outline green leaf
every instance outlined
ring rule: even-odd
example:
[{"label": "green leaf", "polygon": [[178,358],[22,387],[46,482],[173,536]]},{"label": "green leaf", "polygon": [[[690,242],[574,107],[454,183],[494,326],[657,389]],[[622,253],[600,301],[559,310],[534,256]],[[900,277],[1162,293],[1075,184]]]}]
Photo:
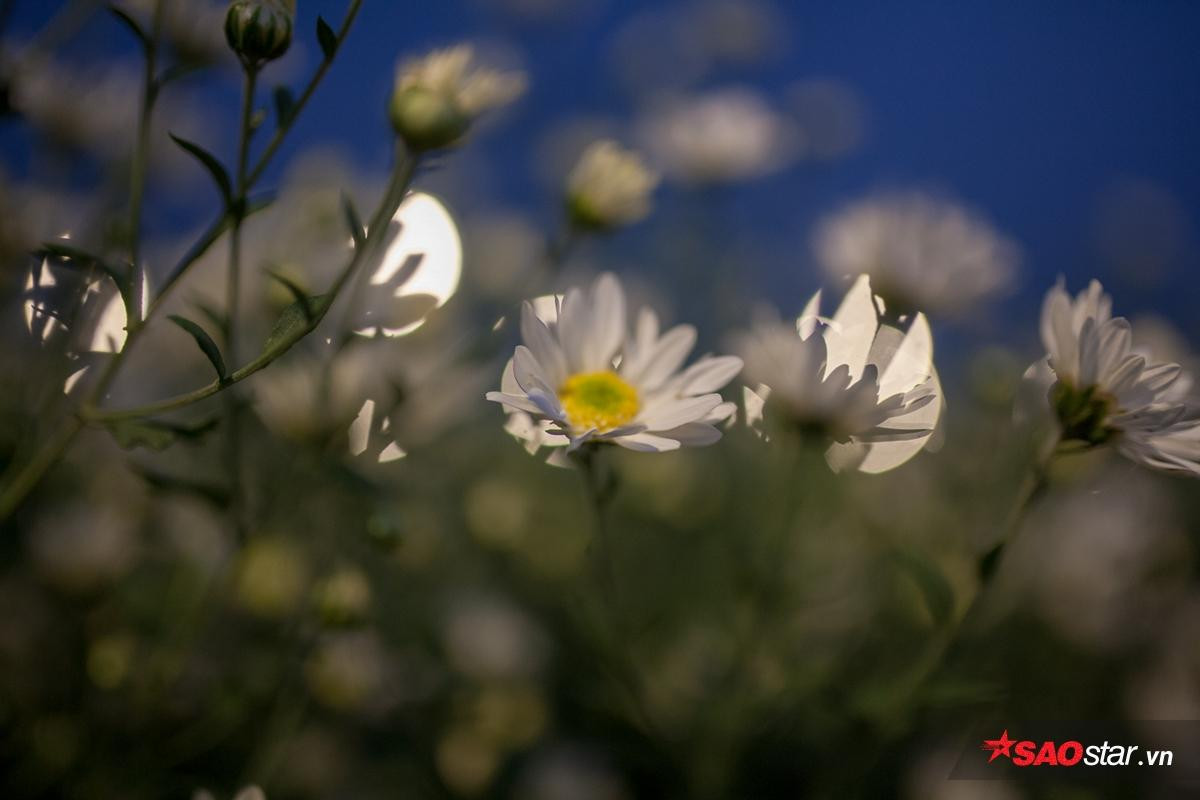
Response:
[{"label": "green leaf", "polygon": [[268,336],[264,346],[264,354],[278,354],[285,351],[310,331],[314,318],[315,310],[324,297],[306,297],[303,302],[298,300],[285,308]]},{"label": "green leaf", "polygon": [[285,275],[271,270],[265,270],[267,274],[281,284],[290,292],[295,303],[300,304],[305,313],[306,321],[311,322],[313,318],[313,311],[311,299],[307,292],[297,283]]},{"label": "green leaf", "polygon": [[326,61],[331,61],[336,54],[339,44],[337,37],[333,30],[329,25],[322,17],[318,16],[316,32],[319,43]]},{"label": "green leaf", "polygon": [[110,12],[128,28],[138,39],[144,49],[149,50],[152,46],[152,41],[150,37],[136,20],[126,12],[120,8],[111,4],[108,8]]},{"label": "green leaf", "polygon": [[214,180],[227,206],[232,203],[233,187],[228,173],[221,163],[210,153],[198,145],[173,134],[169,134],[172,140],[179,146],[199,161],[207,170]]},{"label": "green leaf", "polygon": [[341,196],[342,208],[346,221],[351,233],[356,250],[362,247],[366,239],[366,235],[360,218],[353,204],[352,200],[344,191]]},{"label": "green leaf", "polygon": [[228,376],[225,364],[222,355],[218,346],[201,326],[190,320],[178,315],[170,315],[169,319],[193,337],[199,347],[217,372],[218,378],[221,382],[226,381]]},{"label": "green leaf", "polygon": [[222,311],[202,299],[193,299],[192,304],[201,313],[219,330],[225,330],[228,324],[228,316]]},{"label": "green leaf", "polygon": [[215,417],[193,423],[173,423],[148,419],[123,419],[111,420],[103,423],[123,449],[147,448],[156,451],[162,451],[181,439],[197,439],[214,429],[218,425]]},{"label": "green leaf", "polygon": [[279,86],[274,89],[273,96],[277,124],[279,128],[286,128],[292,121],[295,114],[295,101],[294,96],[290,89],[284,86]]},{"label": "green leaf", "polygon": [[176,441],[178,435],[167,425],[153,421],[139,420],[118,420],[107,423],[107,427],[120,447],[127,450],[142,448],[158,451],[164,450]]},{"label": "green leaf", "polygon": [[950,621],[954,608],[954,591],[938,567],[932,562],[921,554],[906,550],[895,550],[891,556],[913,581],[921,592],[930,615],[935,625],[941,626]]}]

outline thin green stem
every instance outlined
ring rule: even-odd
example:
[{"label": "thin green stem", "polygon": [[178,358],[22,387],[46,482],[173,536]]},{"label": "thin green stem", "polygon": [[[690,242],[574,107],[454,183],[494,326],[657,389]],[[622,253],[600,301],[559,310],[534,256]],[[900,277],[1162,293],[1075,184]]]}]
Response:
[{"label": "thin green stem", "polygon": [[[137,133],[131,165],[129,236],[130,270],[131,285],[141,285],[140,281],[135,282],[139,269],[142,213],[146,182],[150,134],[154,107],[157,101],[158,89],[155,78],[157,55],[163,20],[163,0],[157,0],[154,8],[151,36],[145,48],[143,87],[138,120]],[[5,474],[4,487],[0,494],[0,520],[7,519],[70,445],[83,426],[80,418],[72,416],[61,422],[53,434],[26,464],[16,470],[11,469]],[[87,402],[93,402],[103,396],[115,374],[121,358],[119,353],[110,360],[87,396]],[[144,321],[131,317],[127,322],[128,338],[134,337],[143,326]]]},{"label": "thin green stem", "polygon": [[[258,69],[255,65],[246,65],[244,71],[243,97],[240,117],[235,196],[233,200],[232,224],[230,233],[225,318],[225,344],[228,357],[236,361],[238,357],[238,340],[240,308],[241,260],[241,235],[247,191],[247,167],[250,144],[253,133],[253,110]],[[234,391],[225,395],[226,443],[226,464],[229,483],[230,512],[239,541],[244,541],[246,534],[245,495],[242,477],[242,459],[238,400]]]},{"label": "thin green stem", "polygon": [[[95,407],[112,383],[148,322],[189,269],[211,248],[230,225],[231,219],[227,209],[223,209],[221,215],[212,223],[172,270],[159,292],[150,303],[144,319],[130,322],[124,347],[110,359],[82,403],[81,417],[98,420]],[[19,469],[6,472],[0,497],[0,520],[7,518],[67,448],[82,426],[74,418],[64,423],[60,431],[71,431],[48,442],[29,462]],[[247,176],[245,184],[247,194],[257,184],[331,65],[332,60],[324,59],[305,88],[286,124],[280,126]],[[153,406],[165,410],[182,407],[210,396],[221,389],[210,386]],[[362,0],[352,0],[337,34],[339,48],[345,40],[362,4]],[[260,357],[235,374],[241,380],[270,363]],[[98,0],[77,0],[76,6],[90,11],[99,6]],[[119,412],[113,419],[132,418],[138,414],[121,416]],[[157,100],[158,86],[148,99]],[[139,201],[138,219],[141,214]]]},{"label": "thin green stem", "polygon": [[85,407],[80,411],[88,422],[107,422],[153,416],[185,408],[215,395],[241,382],[271,364],[317,327],[327,315],[334,301],[358,268],[378,246],[384,237],[386,226],[381,222],[393,216],[412,177],[416,160],[402,153],[384,200],[373,217],[371,227],[363,246],[357,249],[325,295],[313,299],[310,319],[285,339],[276,343],[252,360],[232,373],[223,381],[214,381],[193,391],[150,404],[125,409],[109,410]]},{"label": "thin green stem", "polygon": [[938,636],[933,640],[910,674],[907,691],[901,686],[896,695],[899,699],[910,700],[917,698],[948,660],[953,650],[961,644],[963,635],[984,607],[986,598],[990,595],[1000,560],[1020,530],[1035,501],[1047,486],[1049,469],[1053,460],[1059,452],[1057,443],[1046,455],[1036,458],[1021,484],[996,544],[978,560],[979,585],[967,608]]},{"label": "thin green stem", "polygon": [[[299,96],[288,119],[283,120],[248,175],[248,186],[255,185],[269,165],[271,161],[332,64],[332,59],[323,59],[312,77]],[[362,0],[352,0],[345,14],[341,25],[336,33],[338,49],[345,40],[361,8]]]},{"label": "thin green stem", "polygon": [[37,484],[48,469],[61,457],[82,427],[82,421],[76,417],[72,416],[62,421],[59,427],[39,451],[5,485],[0,494],[0,520],[6,519],[13,513],[28,494]]},{"label": "thin green stem", "polygon": [[141,235],[143,211],[149,153],[149,144],[153,112],[157,99],[159,88],[156,78],[158,55],[158,45],[161,35],[164,13],[164,0],[157,0],[154,6],[150,38],[145,50],[142,102],[140,108],[136,141],[131,168],[130,209],[129,228],[131,284],[141,268]]}]

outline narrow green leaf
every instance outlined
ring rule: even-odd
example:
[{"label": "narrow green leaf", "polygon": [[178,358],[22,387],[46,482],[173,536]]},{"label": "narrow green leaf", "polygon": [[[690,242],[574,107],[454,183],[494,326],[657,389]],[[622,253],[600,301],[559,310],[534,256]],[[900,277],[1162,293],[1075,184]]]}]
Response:
[{"label": "narrow green leaf", "polygon": [[169,134],[172,140],[179,146],[198,160],[207,170],[215,182],[227,206],[232,202],[233,188],[231,180],[228,173],[221,163],[210,153],[198,145],[173,134]]},{"label": "narrow green leaf", "polygon": [[295,101],[294,96],[290,89],[284,86],[279,86],[274,89],[273,96],[277,124],[279,128],[285,128],[292,122],[295,112]]},{"label": "narrow green leaf", "polygon": [[313,309],[310,297],[303,287],[285,275],[271,270],[265,270],[268,275],[286,288],[292,296],[294,302],[300,304],[305,314],[306,321],[311,322],[313,317]]},{"label": "narrow green leaf", "polygon": [[203,299],[192,299],[192,305],[202,314],[219,330],[223,331],[227,328],[228,322],[228,317],[224,312],[216,308]]},{"label": "narrow green leaf", "polygon": [[322,301],[321,297],[306,298],[304,302],[296,301],[285,308],[268,336],[264,346],[264,353],[269,354],[282,353],[310,331],[314,318],[315,310]]},{"label": "narrow green leaf", "polygon": [[148,419],[126,419],[112,420],[104,423],[119,445],[124,449],[144,448],[158,451],[162,451],[181,439],[196,439],[208,433],[217,426],[217,418],[212,418],[193,423],[172,423]]},{"label": "narrow green leaf", "polygon": [[341,196],[342,209],[356,249],[361,248],[365,241],[366,235],[360,218],[349,195],[343,192]]},{"label": "narrow green leaf", "polygon": [[131,31],[138,39],[143,48],[148,50],[153,45],[150,37],[135,19],[122,9],[114,5],[109,5],[108,10]]},{"label": "narrow green leaf", "polygon": [[216,371],[220,381],[224,382],[228,377],[226,367],[222,355],[218,346],[201,326],[190,320],[178,315],[170,315],[169,319],[193,337],[200,349],[208,359]]},{"label": "narrow green leaf", "polygon": [[117,420],[107,423],[107,427],[120,447],[127,450],[138,448],[144,448],[156,451],[163,451],[177,440],[177,434],[169,427],[153,421],[137,420]]},{"label": "narrow green leaf", "polygon": [[336,54],[339,44],[337,37],[333,30],[329,25],[322,17],[318,16],[316,32],[319,43],[326,60],[331,61]]}]

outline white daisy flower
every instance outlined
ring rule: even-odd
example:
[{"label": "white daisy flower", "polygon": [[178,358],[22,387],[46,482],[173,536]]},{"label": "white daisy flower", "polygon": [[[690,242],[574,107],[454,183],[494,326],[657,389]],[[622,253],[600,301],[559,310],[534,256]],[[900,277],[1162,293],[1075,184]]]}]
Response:
[{"label": "white daisy flower", "polygon": [[1072,299],[1060,281],[1045,297],[1041,317],[1041,336],[1048,356],[1031,367],[1025,377],[1048,388],[1046,398],[1059,427],[1059,440],[1081,442],[1094,446],[1113,442],[1120,453],[1135,462],[1158,469],[1200,476],[1200,405],[1195,398],[1179,398],[1173,389],[1182,375],[1179,364],[1154,362],[1134,350],[1130,325],[1126,319],[1111,316],[1111,299],[1096,280]]},{"label": "white daisy flower", "polygon": [[919,193],[883,194],[852,205],[819,224],[815,238],[816,256],[827,273],[836,279],[865,273],[871,277],[876,292],[883,296],[890,308],[906,311],[921,309],[934,314],[960,314],[987,297],[995,295],[1011,283],[1018,260],[1017,247],[981,219],[958,205]]},{"label": "white daisy flower", "polygon": [[573,222],[584,229],[605,230],[635,223],[649,215],[651,208],[651,196],[659,180],[657,175],[649,169],[638,153],[623,148],[614,141],[605,139],[593,143],[584,152],[568,177],[566,196],[568,209]]},{"label": "white daisy flower", "polygon": [[762,433],[764,421],[820,436],[832,442],[825,456],[833,469],[853,468],[868,473],[884,472],[900,465],[931,444],[943,406],[941,386],[932,362],[932,337],[926,318],[918,313],[906,331],[880,323],[878,309],[867,276],[859,276],[832,319],[819,316],[820,292],[813,296],[794,326],[777,320],[762,323],[742,337],[741,350],[746,362],[746,376],[751,388],[745,389],[746,422]]},{"label": "white daisy flower", "polygon": [[588,292],[572,288],[556,306],[554,315],[528,301],[522,307],[520,344],[504,370],[500,391],[488,392],[487,399],[503,404],[516,420],[506,427],[532,446],[566,446],[569,453],[587,443],[613,443],[636,451],[659,452],[711,444],[721,437],[715,425],[731,416],[736,409],[716,392],[734,378],[742,367],[742,360],[734,356],[705,357],[685,369],[681,368],[696,342],[695,328],[682,324],[660,334],[658,316],[650,309],[641,309],[631,335],[627,330],[625,293],[614,275],[601,274]]},{"label": "white daisy flower", "polygon": [[483,113],[507,105],[523,93],[526,83],[524,75],[516,72],[503,73],[473,65],[474,53],[470,45],[460,45],[450,48],[434,51],[422,58],[404,64],[398,72],[390,108],[391,120],[397,132],[413,150],[420,152],[449,146],[458,142],[466,133],[473,121]]}]

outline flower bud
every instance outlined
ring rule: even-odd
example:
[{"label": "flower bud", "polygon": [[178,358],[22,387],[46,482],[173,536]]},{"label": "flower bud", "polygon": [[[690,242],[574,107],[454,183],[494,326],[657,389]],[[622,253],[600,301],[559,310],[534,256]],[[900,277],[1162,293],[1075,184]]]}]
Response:
[{"label": "flower bud", "polygon": [[602,140],[594,143],[587,148],[568,177],[566,191],[567,212],[572,224],[580,230],[604,231],[635,223],[645,218],[651,211],[651,195],[659,179],[645,164],[637,153],[623,148],[612,140]]},{"label": "flower bud", "polygon": [[405,64],[398,73],[389,108],[389,115],[394,128],[410,150],[417,153],[444,148],[456,144],[465,136],[474,120],[484,112],[505,105],[517,97],[524,90],[524,77],[516,73],[501,73],[472,66],[473,53],[470,47],[461,45],[431,53],[424,58]]},{"label": "flower bud", "polygon": [[295,9],[295,0],[235,0],[230,5],[225,18],[225,34],[229,46],[247,66],[257,66],[285,55],[290,45],[293,32]]}]

